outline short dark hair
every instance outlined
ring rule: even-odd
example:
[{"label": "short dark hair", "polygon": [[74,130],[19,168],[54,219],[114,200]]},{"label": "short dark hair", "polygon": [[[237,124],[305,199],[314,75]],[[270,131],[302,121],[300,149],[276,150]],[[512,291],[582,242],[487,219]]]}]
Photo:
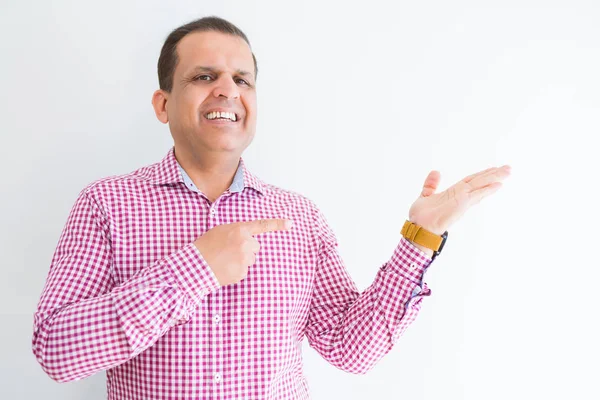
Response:
[{"label": "short dark hair", "polygon": [[[233,24],[221,18],[213,16],[209,16],[195,20],[179,27],[172,31],[164,42],[158,61],[158,76],[160,89],[170,92],[173,86],[173,80],[174,72],[179,60],[177,53],[177,44],[187,35],[194,32],[198,32],[213,31],[240,37],[251,47],[248,39],[244,33],[237,27]],[[256,57],[252,51],[253,62],[254,60],[255,78],[258,72]]]}]

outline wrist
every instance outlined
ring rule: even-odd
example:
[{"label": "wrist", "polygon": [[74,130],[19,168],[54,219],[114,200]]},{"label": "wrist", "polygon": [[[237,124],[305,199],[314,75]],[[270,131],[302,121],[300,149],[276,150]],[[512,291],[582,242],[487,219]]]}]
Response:
[{"label": "wrist", "polygon": [[430,223],[421,222],[420,220],[414,217],[409,217],[408,220],[409,221],[415,224],[420,226],[424,229],[430,232],[440,236],[448,229],[439,227],[434,226]]}]

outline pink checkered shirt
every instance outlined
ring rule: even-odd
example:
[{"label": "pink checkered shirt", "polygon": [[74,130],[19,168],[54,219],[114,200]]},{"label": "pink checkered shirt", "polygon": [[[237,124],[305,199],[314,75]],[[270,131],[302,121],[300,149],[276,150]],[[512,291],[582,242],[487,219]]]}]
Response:
[{"label": "pink checkered shirt", "polygon": [[[366,373],[388,352],[418,314],[423,297],[431,294],[422,277],[431,260],[402,237],[391,258],[376,271],[374,282],[360,294],[339,256],[335,235],[314,203],[301,195],[264,183],[247,170],[242,159],[231,187],[212,203],[198,190],[178,164],[172,147],[162,161],[127,174],[98,180],[82,190],[71,211],[52,259],[49,273],[34,319],[33,351],[45,372],[56,381],[72,381],[106,370],[108,399],[310,399],[309,389],[303,371],[301,343],[305,335],[310,346],[335,367],[356,374]],[[295,221],[292,230],[257,235],[261,248],[245,279],[222,288],[193,241],[216,225],[265,218],[286,218]]]}]

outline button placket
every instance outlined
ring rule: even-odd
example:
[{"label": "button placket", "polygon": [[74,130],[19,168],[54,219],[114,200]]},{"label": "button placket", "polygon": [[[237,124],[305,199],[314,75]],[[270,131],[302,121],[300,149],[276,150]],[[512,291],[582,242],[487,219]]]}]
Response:
[{"label": "button placket", "polygon": [[[208,317],[208,321],[211,339],[210,351],[212,355],[212,368],[213,377],[212,381],[214,386],[213,391],[215,398],[220,398],[224,378],[223,373],[225,340],[222,327],[223,321],[223,288],[210,294],[212,301]],[[208,204],[207,226],[210,230],[217,225],[217,209],[220,198]]]},{"label": "button placket", "polygon": [[224,356],[224,341],[222,325],[223,300],[223,289],[214,292],[213,305],[212,303],[210,321],[212,323],[211,332],[212,340],[211,351],[213,355],[213,381],[215,385],[215,395],[219,395],[220,386],[224,380],[223,374]]},{"label": "button placket", "polygon": [[209,230],[217,225],[216,211],[217,207],[217,203],[216,201],[209,205],[209,206],[207,218],[207,224]]}]

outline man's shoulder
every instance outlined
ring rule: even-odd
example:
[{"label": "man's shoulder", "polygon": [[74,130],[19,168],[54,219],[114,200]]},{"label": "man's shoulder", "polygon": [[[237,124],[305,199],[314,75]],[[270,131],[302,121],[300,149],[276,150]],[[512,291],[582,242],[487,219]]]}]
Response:
[{"label": "man's shoulder", "polygon": [[122,174],[106,176],[95,180],[87,184],[81,191],[84,192],[88,195],[97,196],[102,196],[108,194],[127,192],[131,190],[139,190],[146,186],[151,185],[153,182],[154,171],[161,162],[156,162],[138,168],[132,171]]}]

